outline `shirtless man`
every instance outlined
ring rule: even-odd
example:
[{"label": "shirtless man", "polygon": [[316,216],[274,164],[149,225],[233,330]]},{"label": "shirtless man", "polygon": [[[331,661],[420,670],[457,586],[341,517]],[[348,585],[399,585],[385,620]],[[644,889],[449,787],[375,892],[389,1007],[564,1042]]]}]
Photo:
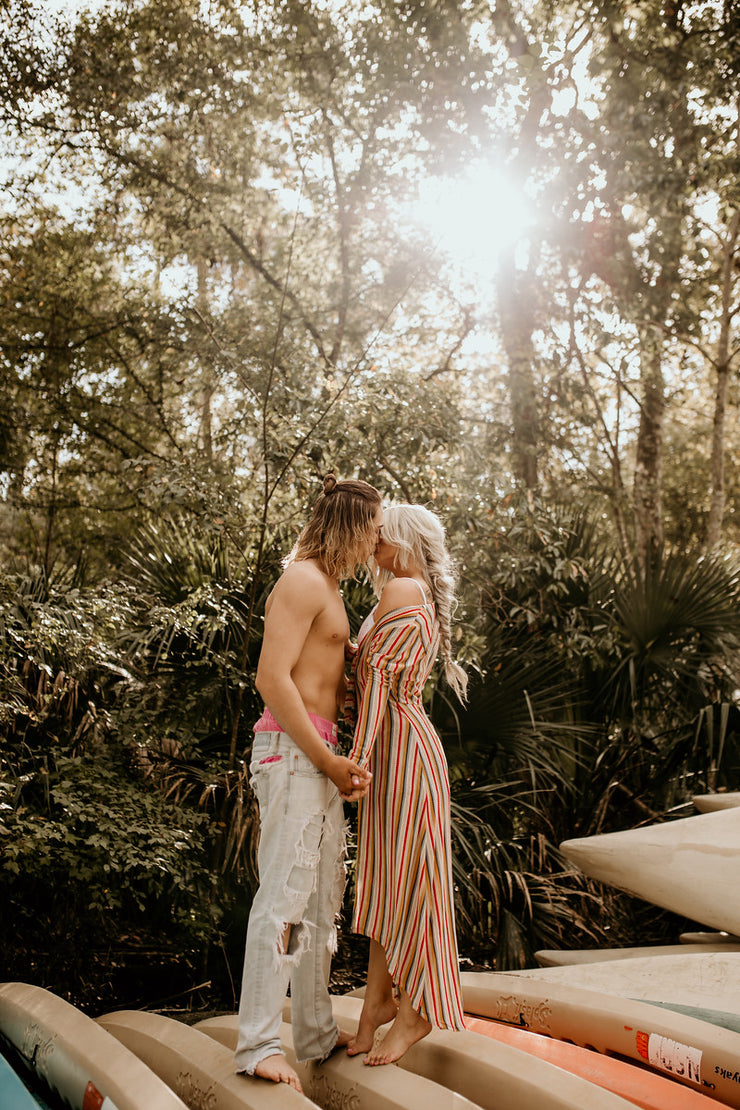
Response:
[{"label": "shirtless man", "polygon": [[261,832],[258,856],[260,883],[250,911],[240,1005],[236,1071],[288,1084],[301,1092],[300,1080],[282,1053],[279,1034],[283,1003],[290,982],[294,1047],[299,1061],[321,1060],[350,1039],[334,1022],[328,988],[331,957],[336,947],[336,917],[340,909],[345,882],[345,829],[342,795],[354,800],[368,789],[371,775],[336,752],[336,721],[344,693],[345,649],[349,641],[349,627],[338,581],[352,574],[375,551],[382,522],[381,496],[373,487],[362,481],[339,481],[331,474],[324,481],[324,490],[266,604],[264,634],[255,683],[266,707],[256,727],[249,774],[260,808]]}]

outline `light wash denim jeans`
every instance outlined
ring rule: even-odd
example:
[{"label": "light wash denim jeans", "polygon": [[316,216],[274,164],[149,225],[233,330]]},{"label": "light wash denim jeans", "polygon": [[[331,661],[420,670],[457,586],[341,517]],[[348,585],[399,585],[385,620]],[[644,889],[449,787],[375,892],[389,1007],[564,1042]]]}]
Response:
[{"label": "light wash denim jeans", "polygon": [[[290,982],[294,1048],[299,1061],[324,1059],[332,1052],[338,1037],[328,989],[330,966],[337,942],[336,919],[341,907],[346,877],[346,829],[343,806],[336,787],[283,731],[255,733],[249,776],[259,804],[261,825],[258,861],[260,884],[250,910],[239,1012],[236,1071],[252,1074],[260,1060],[282,1051],[279,1034],[287,988]],[[293,924],[287,953],[281,952],[282,937],[287,924]]]}]

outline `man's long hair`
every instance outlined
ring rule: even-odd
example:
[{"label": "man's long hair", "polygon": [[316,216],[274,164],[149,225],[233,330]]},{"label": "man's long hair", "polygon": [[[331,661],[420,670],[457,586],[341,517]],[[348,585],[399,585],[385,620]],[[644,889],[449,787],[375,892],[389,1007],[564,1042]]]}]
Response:
[{"label": "man's long hair", "polygon": [[353,577],[368,557],[368,549],[373,550],[377,539],[374,517],[382,502],[381,494],[367,482],[360,480],[337,480],[333,473],[324,477],[324,490],[285,563],[313,558],[327,575],[339,578]]}]

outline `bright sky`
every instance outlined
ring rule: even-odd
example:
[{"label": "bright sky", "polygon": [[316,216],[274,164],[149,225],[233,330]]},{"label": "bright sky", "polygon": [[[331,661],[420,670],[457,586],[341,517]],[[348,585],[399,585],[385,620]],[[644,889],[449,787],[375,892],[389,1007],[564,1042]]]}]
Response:
[{"label": "bright sky", "polygon": [[422,184],[418,201],[411,210],[413,220],[428,229],[438,249],[448,255],[455,264],[483,278],[492,276],[502,252],[512,247],[533,228],[536,222],[536,213],[528,199],[500,169],[483,160],[470,166],[464,176],[456,178],[431,178]]},{"label": "bright sky", "polygon": [[[527,239],[537,222],[537,209],[520,188],[516,187],[499,165],[482,158],[469,166],[464,175],[453,178],[431,178],[422,184],[417,201],[403,208],[399,215],[421,228],[428,237],[430,247],[450,261],[452,268],[471,281],[489,281],[496,272],[502,252]],[[41,0],[42,8],[51,15],[62,14],[73,21],[82,10],[98,10],[107,0]],[[298,198],[282,196],[281,202],[292,208]],[[570,103],[559,106],[563,111],[571,107]]]}]

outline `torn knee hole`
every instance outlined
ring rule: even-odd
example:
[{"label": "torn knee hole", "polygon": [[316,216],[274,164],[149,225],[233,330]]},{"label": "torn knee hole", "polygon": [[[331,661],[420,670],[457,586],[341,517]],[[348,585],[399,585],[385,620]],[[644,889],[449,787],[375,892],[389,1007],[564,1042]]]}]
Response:
[{"label": "torn knee hole", "polygon": [[288,923],[283,926],[282,933],[278,936],[277,945],[277,951],[278,955],[283,955],[288,954],[292,930],[292,925]]},{"label": "torn knee hole", "polygon": [[283,963],[295,964],[307,947],[310,939],[310,934],[306,925],[302,922],[282,924],[279,928],[276,939],[274,955],[274,965],[276,970]]}]

